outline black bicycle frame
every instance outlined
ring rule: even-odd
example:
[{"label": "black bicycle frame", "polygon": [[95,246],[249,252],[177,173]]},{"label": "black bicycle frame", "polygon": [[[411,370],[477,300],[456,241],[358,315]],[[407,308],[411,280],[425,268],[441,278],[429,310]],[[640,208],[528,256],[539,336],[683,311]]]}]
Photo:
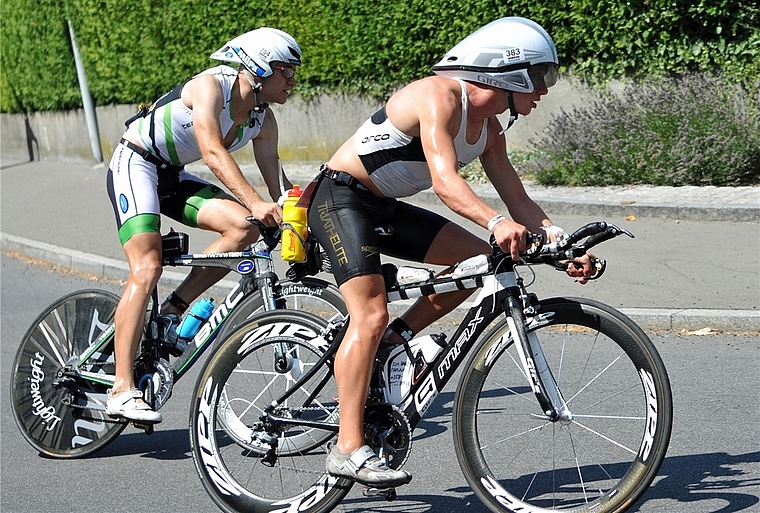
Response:
[{"label": "black bicycle frame", "polygon": [[[447,342],[446,346],[434,362],[430,363],[411,390],[409,395],[399,407],[403,410],[409,421],[411,428],[415,428],[436,397],[453,376],[480,336],[493,320],[506,311],[505,302],[511,297],[517,297],[521,294],[513,272],[514,263],[506,257],[502,262],[506,269],[497,273],[458,279],[448,279],[428,285],[401,287],[398,293],[400,298],[420,297],[442,292],[483,287],[475,303],[468,311],[452,337]],[[391,292],[388,299],[395,298],[395,293]]]}]

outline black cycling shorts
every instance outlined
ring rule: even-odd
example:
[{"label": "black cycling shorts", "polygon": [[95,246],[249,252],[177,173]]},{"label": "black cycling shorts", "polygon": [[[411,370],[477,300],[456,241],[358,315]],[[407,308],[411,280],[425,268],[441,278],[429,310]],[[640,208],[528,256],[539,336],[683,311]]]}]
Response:
[{"label": "black cycling shorts", "polygon": [[[380,254],[422,263],[438,232],[449,220],[434,212],[391,198],[378,198],[372,192],[337,183],[322,176],[310,201],[308,221],[311,232],[323,247],[329,256],[336,282],[339,286],[353,277],[371,274],[382,274]],[[374,228],[379,226],[392,229],[391,235],[378,235]]]}]

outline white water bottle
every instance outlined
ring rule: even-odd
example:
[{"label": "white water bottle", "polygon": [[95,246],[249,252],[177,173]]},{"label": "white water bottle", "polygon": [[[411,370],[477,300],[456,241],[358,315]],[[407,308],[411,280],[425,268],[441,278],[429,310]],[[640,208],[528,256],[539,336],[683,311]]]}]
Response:
[{"label": "white water bottle", "polygon": [[456,266],[452,273],[452,278],[456,279],[475,275],[482,274],[488,271],[489,263],[488,256],[485,254],[481,254],[467,259],[456,265]]},{"label": "white water bottle", "polygon": [[[400,344],[392,350],[383,366],[382,371],[385,384],[384,393],[386,402],[392,404],[400,404],[407,399],[411,389],[417,382],[430,363],[434,361],[443,350],[445,346],[445,335],[435,334],[419,336],[415,338],[407,344]],[[413,357],[410,362],[409,353]]]},{"label": "white water bottle", "polygon": [[434,273],[431,270],[422,268],[407,266],[402,266],[397,269],[396,278],[398,285],[405,285],[422,282],[426,281],[434,277]]}]

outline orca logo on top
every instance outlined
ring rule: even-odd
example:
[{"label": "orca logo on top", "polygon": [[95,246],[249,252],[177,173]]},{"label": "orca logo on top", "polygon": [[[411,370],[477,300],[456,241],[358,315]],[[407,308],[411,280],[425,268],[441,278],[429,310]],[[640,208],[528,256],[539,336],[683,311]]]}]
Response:
[{"label": "orca logo on top", "polygon": [[361,142],[364,144],[370,142],[378,142],[385,141],[390,139],[390,135],[391,134],[387,133],[385,134],[381,134],[368,136],[363,138]]}]

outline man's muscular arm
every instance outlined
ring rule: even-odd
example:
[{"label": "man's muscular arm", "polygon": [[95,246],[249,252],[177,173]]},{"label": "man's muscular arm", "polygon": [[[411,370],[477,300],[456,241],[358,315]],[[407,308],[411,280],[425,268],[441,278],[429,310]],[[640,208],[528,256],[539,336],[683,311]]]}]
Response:
[{"label": "man's muscular arm", "polygon": [[204,162],[223,184],[254,216],[265,224],[271,226],[282,223],[281,212],[276,203],[266,202],[246,180],[237,164],[225,146],[219,122],[219,114],[223,107],[223,97],[220,84],[211,76],[200,75],[188,83],[183,91],[183,98],[193,110],[193,122],[197,140]]}]

